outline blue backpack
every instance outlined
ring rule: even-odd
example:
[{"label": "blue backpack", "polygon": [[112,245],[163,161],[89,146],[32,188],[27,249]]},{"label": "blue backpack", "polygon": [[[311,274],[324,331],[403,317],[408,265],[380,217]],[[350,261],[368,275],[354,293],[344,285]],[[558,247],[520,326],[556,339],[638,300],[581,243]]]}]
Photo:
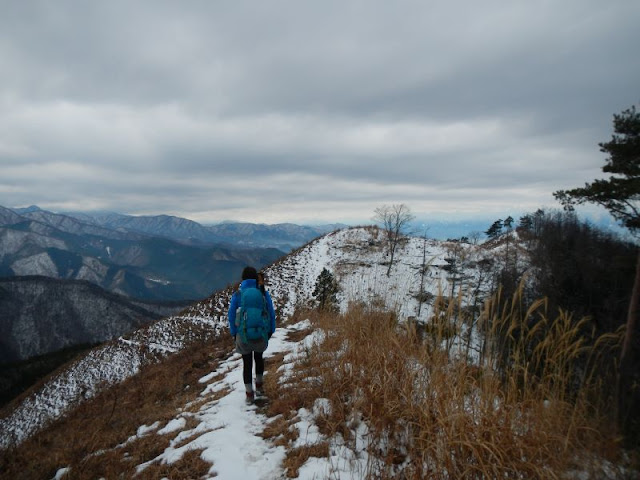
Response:
[{"label": "blue backpack", "polygon": [[265,296],[259,288],[247,288],[239,291],[240,299],[240,306],[236,312],[236,324],[238,327],[238,332],[243,343],[254,342],[263,339],[268,342],[270,322]]}]

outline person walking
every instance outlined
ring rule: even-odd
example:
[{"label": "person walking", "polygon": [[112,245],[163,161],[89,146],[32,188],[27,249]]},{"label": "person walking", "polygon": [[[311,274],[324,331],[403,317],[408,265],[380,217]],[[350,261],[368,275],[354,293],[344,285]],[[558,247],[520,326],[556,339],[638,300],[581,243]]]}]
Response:
[{"label": "person walking", "polygon": [[[242,280],[239,288],[232,296],[228,313],[228,319],[230,332],[234,339],[236,351],[242,355],[243,365],[243,379],[245,387],[247,404],[252,404],[256,396],[264,396],[263,387],[264,363],[263,352],[267,349],[269,340],[276,329],[276,322],[275,313],[271,297],[264,285],[264,277],[256,271],[255,267],[247,266],[242,273]],[[255,393],[253,389],[253,362],[256,370]]]}]

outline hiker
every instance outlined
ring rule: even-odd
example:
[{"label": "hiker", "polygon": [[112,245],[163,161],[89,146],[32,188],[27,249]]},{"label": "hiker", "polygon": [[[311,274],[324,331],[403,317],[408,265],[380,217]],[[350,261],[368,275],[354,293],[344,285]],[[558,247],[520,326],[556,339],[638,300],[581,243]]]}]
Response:
[{"label": "hiker", "polygon": [[[249,266],[244,268],[240,288],[232,295],[228,313],[228,317],[230,332],[234,339],[236,351],[242,355],[243,363],[243,377],[246,393],[246,403],[251,404],[256,396],[263,396],[263,385],[264,363],[263,354],[276,327],[275,314],[271,297],[265,288],[263,275],[258,273],[255,268]],[[252,372],[254,360],[256,367],[255,394],[253,389]]]}]

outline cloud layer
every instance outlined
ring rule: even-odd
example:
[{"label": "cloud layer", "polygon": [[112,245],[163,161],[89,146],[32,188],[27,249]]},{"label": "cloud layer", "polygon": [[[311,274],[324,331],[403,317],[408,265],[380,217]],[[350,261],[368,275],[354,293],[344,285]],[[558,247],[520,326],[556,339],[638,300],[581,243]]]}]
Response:
[{"label": "cloud layer", "polygon": [[416,214],[470,216],[528,211],[553,203],[552,192],[599,178],[604,159],[596,144],[610,138],[612,115],[640,101],[640,64],[637,60],[639,3],[635,1],[477,2],[471,0],[446,2],[384,1],[266,2],[17,2],[4,8],[0,24],[0,58],[4,58],[0,87],[0,206],[38,205],[54,210],[109,209],[133,214],[171,213],[206,222],[230,219],[263,222],[363,221],[370,218],[375,207],[385,203],[406,203]]}]

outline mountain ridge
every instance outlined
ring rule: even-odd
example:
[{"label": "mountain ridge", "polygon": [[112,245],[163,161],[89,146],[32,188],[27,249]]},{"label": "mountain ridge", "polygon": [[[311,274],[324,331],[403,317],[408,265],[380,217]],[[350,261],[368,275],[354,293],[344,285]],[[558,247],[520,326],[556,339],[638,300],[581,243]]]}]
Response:
[{"label": "mountain ridge", "polygon": [[339,224],[329,225],[310,226],[287,223],[272,224],[241,222],[226,222],[210,225],[204,225],[189,219],[166,214],[134,216],[112,212],[65,212],[66,215],[102,226],[118,230],[122,229],[127,231],[150,235],[161,236],[189,243],[199,244],[224,243],[248,246],[258,246],[278,248],[288,251],[301,245],[312,239],[330,231],[345,227]]}]

